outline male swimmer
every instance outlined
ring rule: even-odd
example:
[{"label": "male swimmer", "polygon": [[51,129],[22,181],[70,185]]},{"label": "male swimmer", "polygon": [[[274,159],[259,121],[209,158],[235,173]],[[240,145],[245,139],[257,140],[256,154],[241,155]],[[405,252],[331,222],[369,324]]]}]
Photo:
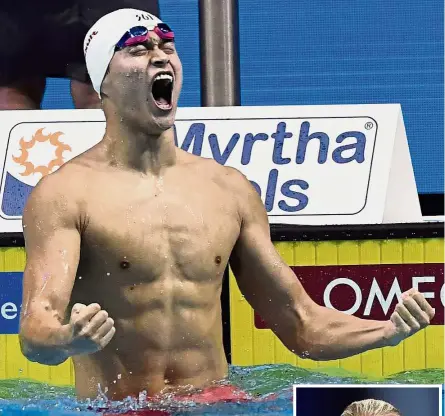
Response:
[{"label": "male swimmer", "polygon": [[341,416],[402,416],[399,410],[389,403],[381,400],[371,399],[363,400],[351,403],[344,411]]},{"label": "male swimmer", "polygon": [[185,392],[188,386],[205,391],[214,381],[226,379],[228,367],[223,347],[220,298],[224,269],[230,264],[242,292],[251,305],[269,324],[286,347],[296,354],[318,360],[345,358],[374,348],[396,345],[429,324],[435,313],[423,296],[414,289],[406,292],[389,321],[363,320],[316,304],[306,293],[293,272],[278,255],[270,239],[268,217],[260,197],[247,179],[236,170],[188,153],[175,146],[173,126],[183,77],[172,30],[154,16],[140,10],[122,9],[104,16],[87,33],[84,48],[87,67],[95,89],[100,95],[106,119],[106,131],[101,142],[41,180],[29,197],[23,216],[27,258],[24,280],[20,336],[22,351],[29,360],[55,366],[73,357],[78,397],[96,397],[99,384],[111,399],[121,399],[145,390],[150,397],[162,392]]}]

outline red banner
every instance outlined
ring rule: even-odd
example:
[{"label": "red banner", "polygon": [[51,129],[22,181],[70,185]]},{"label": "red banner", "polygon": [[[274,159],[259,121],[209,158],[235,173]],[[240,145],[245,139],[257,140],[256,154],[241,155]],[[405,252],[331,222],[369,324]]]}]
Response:
[{"label": "red banner", "polygon": [[[291,267],[294,272],[311,298],[320,305],[327,306],[364,319],[384,320],[389,319],[402,293],[414,287],[418,289],[424,295],[435,310],[436,314],[432,322],[433,325],[444,325],[444,304],[445,300],[444,285],[444,264],[436,264],[359,265],[345,266],[301,266]],[[255,314],[255,327],[261,329],[269,328],[259,315]]]}]

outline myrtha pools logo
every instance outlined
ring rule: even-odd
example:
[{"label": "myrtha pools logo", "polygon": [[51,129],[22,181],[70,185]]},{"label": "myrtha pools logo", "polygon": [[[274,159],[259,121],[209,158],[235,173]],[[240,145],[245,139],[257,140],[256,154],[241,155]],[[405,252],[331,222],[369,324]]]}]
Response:
[{"label": "myrtha pools logo", "polygon": [[72,156],[72,147],[63,141],[64,132],[56,129],[41,127],[36,130],[34,122],[28,125],[24,124],[16,126],[11,132],[6,153],[6,158],[2,174],[2,197],[1,206],[2,216],[9,218],[20,217],[27,199],[34,186],[45,176],[55,171]]},{"label": "myrtha pools logo", "polygon": [[54,172],[71,159],[93,146],[101,139],[103,127],[102,123],[64,122],[29,122],[18,124],[11,129],[8,140],[2,173],[1,190],[1,216],[5,219],[17,219],[21,217],[27,199],[32,190],[43,177]]},{"label": "myrtha pools logo", "polygon": [[[60,142],[58,138],[64,134],[59,131],[45,135],[43,132],[43,127],[36,132],[28,142],[22,137],[19,142],[21,155],[17,157],[13,155],[12,160],[20,166],[24,167],[26,169],[18,176],[25,177],[40,173],[42,177],[50,173],[63,164],[64,160],[62,155],[64,151],[70,151],[72,150],[70,146]],[[48,143],[53,147],[52,151],[53,155],[47,155],[53,157],[48,163],[40,164],[34,164],[32,160],[30,160],[30,150],[35,148],[38,143]]]}]

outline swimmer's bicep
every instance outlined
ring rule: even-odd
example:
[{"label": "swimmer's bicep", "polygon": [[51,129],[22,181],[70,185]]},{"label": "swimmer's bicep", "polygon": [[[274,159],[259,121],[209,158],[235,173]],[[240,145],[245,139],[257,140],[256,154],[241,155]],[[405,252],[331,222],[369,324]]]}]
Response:
[{"label": "swimmer's bicep", "polygon": [[70,202],[61,195],[53,191],[43,182],[41,186],[37,186],[28,199],[23,215],[23,227],[25,239],[26,261],[23,282],[23,302],[30,308],[40,308],[44,305],[48,306],[53,310],[64,312],[69,301],[80,256],[80,235],[77,228],[73,210],[70,206]]},{"label": "swimmer's bicep", "polygon": [[244,297],[278,337],[287,348],[299,354],[305,349],[302,338],[308,328],[312,313],[316,308],[315,304],[305,291],[301,283],[295,274],[279,255],[270,239],[268,222],[265,226],[263,220],[257,221],[252,217],[244,220],[239,238],[231,255],[230,264],[240,290]]},{"label": "swimmer's bicep", "polygon": [[230,264],[240,290],[255,310],[262,315],[263,320],[279,321],[283,324],[295,324],[294,318],[295,312],[306,307],[312,303],[295,274],[279,255],[271,241],[269,224],[266,210],[259,196],[250,184],[245,186],[241,208],[241,226],[239,236],[231,255]]}]

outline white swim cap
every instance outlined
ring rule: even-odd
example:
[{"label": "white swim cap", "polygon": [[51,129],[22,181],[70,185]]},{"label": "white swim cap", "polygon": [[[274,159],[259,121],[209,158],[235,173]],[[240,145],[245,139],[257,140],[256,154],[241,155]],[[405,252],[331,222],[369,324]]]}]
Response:
[{"label": "white swim cap", "polygon": [[88,32],[84,40],[84,53],[88,72],[95,90],[100,95],[100,88],[111,60],[115,51],[115,47],[126,31],[136,26],[143,26],[152,31],[162,21],[155,16],[141,10],[133,9],[119,9],[104,16],[95,23]]}]

